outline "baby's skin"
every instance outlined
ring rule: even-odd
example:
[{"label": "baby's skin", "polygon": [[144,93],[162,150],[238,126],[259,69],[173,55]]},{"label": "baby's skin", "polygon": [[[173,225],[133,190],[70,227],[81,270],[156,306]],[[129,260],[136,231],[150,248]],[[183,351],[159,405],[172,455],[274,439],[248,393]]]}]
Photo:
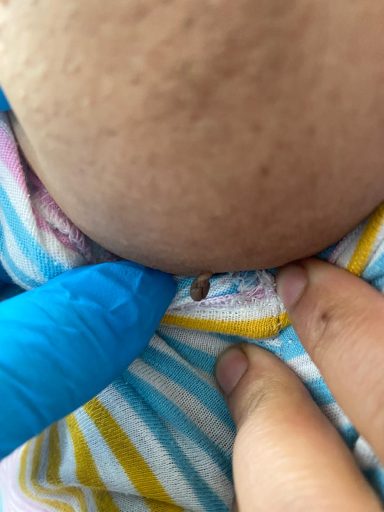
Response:
[{"label": "baby's skin", "polygon": [[93,239],[120,256],[175,273],[219,272],[275,266],[310,255],[341,238],[383,200],[384,169],[384,121],[383,54],[384,3],[379,0],[292,0],[132,0],[65,0],[2,0],[0,8],[0,78],[19,122],[15,128],[26,156],[54,198],[74,222]]}]

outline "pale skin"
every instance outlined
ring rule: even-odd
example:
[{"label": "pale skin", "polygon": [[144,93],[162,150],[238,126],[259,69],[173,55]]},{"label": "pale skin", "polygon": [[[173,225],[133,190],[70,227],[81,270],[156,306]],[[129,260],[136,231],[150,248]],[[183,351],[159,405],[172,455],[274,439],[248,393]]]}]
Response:
[{"label": "pale skin", "polygon": [[[384,186],[384,71],[383,2],[379,0],[169,0],[65,0],[3,0],[0,4],[0,46],[1,82],[15,110],[14,127],[25,155],[58,204],[85,233],[117,255],[174,273],[224,272],[281,265],[311,255],[338,240],[382,202]],[[244,348],[248,370],[227,399],[239,429],[234,458],[235,479],[239,510],[316,510],[311,506],[329,497],[331,510],[341,510],[345,498],[350,510],[379,510],[377,499],[363,480],[336,433],[309,398],[301,384],[280,362],[258,348]],[[339,401],[382,458],[382,418],[372,423],[372,411],[355,411],[331,362],[343,329],[331,321],[328,357],[321,360],[321,350],[311,350],[312,332],[316,333],[316,323],[307,322],[332,296],[332,320],[343,314],[339,326],[351,325],[349,315],[355,311],[354,294],[377,307],[382,316],[382,301],[376,293],[341,271],[317,269],[325,279],[309,290],[307,309],[289,308],[294,324]],[[368,319],[360,316],[357,327],[368,334],[369,350],[361,355],[358,341],[344,362],[345,381],[356,383],[356,392],[370,393],[372,410],[382,409],[384,389],[371,383],[383,366],[382,325],[378,321],[367,331]],[[220,361],[217,375],[224,389],[232,374]],[[281,480],[281,486],[268,486],[268,477]],[[297,434],[314,442],[298,443]],[[297,478],[284,481],[289,469]],[[252,470],[244,475],[244,460]],[[340,279],[338,288],[330,281]],[[361,360],[361,374],[355,371]],[[347,304],[339,313],[338,304]]]}]

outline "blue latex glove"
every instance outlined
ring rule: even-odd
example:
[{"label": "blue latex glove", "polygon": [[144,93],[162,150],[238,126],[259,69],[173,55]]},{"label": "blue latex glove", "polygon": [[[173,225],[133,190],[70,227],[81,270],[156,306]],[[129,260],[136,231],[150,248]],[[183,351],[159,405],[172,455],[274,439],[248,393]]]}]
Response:
[{"label": "blue latex glove", "polygon": [[172,278],[168,275],[126,262],[118,262],[80,268],[63,274],[37,289],[23,293],[0,303],[0,459],[55,421],[65,416],[89,400],[113,381],[143,351],[158,325],[175,292],[175,284]]},{"label": "blue latex glove", "polygon": [[0,89],[0,111],[6,112],[11,110],[11,108],[6,97],[5,96],[1,88]]}]

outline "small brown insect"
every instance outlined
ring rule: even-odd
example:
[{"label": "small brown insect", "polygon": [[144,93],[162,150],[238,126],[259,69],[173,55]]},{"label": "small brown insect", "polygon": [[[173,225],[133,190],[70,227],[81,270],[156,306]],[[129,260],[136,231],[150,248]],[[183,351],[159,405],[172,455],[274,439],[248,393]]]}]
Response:
[{"label": "small brown insect", "polygon": [[193,282],[191,286],[190,295],[193,300],[197,302],[204,300],[207,296],[209,292],[210,288],[210,280],[213,274],[210,272],[202,272]]}]

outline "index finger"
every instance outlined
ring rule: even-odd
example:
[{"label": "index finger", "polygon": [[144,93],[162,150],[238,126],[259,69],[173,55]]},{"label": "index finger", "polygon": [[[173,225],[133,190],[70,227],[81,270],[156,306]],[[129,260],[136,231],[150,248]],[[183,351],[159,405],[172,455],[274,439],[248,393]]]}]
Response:
[{"label": "index finger", "polygon": [[121,261],[78,268],[64,273],[40,287],[0,303],[0,375],[1,397],[0,432],[0,459],[51,424],[81,406],[100,392],[122,373],[135,358],[145,349],[175,293],[175,284],[171,276],[125,261]]},{"label": "index finger", "polygon": [[285,304],[294,327],[300,339],[325,379],[335,398],[361,433],[370,443],[381,460],[384,460],[384,297],[367,283],[347,272],[317,260],[307,260],[298,264],[290,265],[282,270],[278,278],[278,292]]}]

